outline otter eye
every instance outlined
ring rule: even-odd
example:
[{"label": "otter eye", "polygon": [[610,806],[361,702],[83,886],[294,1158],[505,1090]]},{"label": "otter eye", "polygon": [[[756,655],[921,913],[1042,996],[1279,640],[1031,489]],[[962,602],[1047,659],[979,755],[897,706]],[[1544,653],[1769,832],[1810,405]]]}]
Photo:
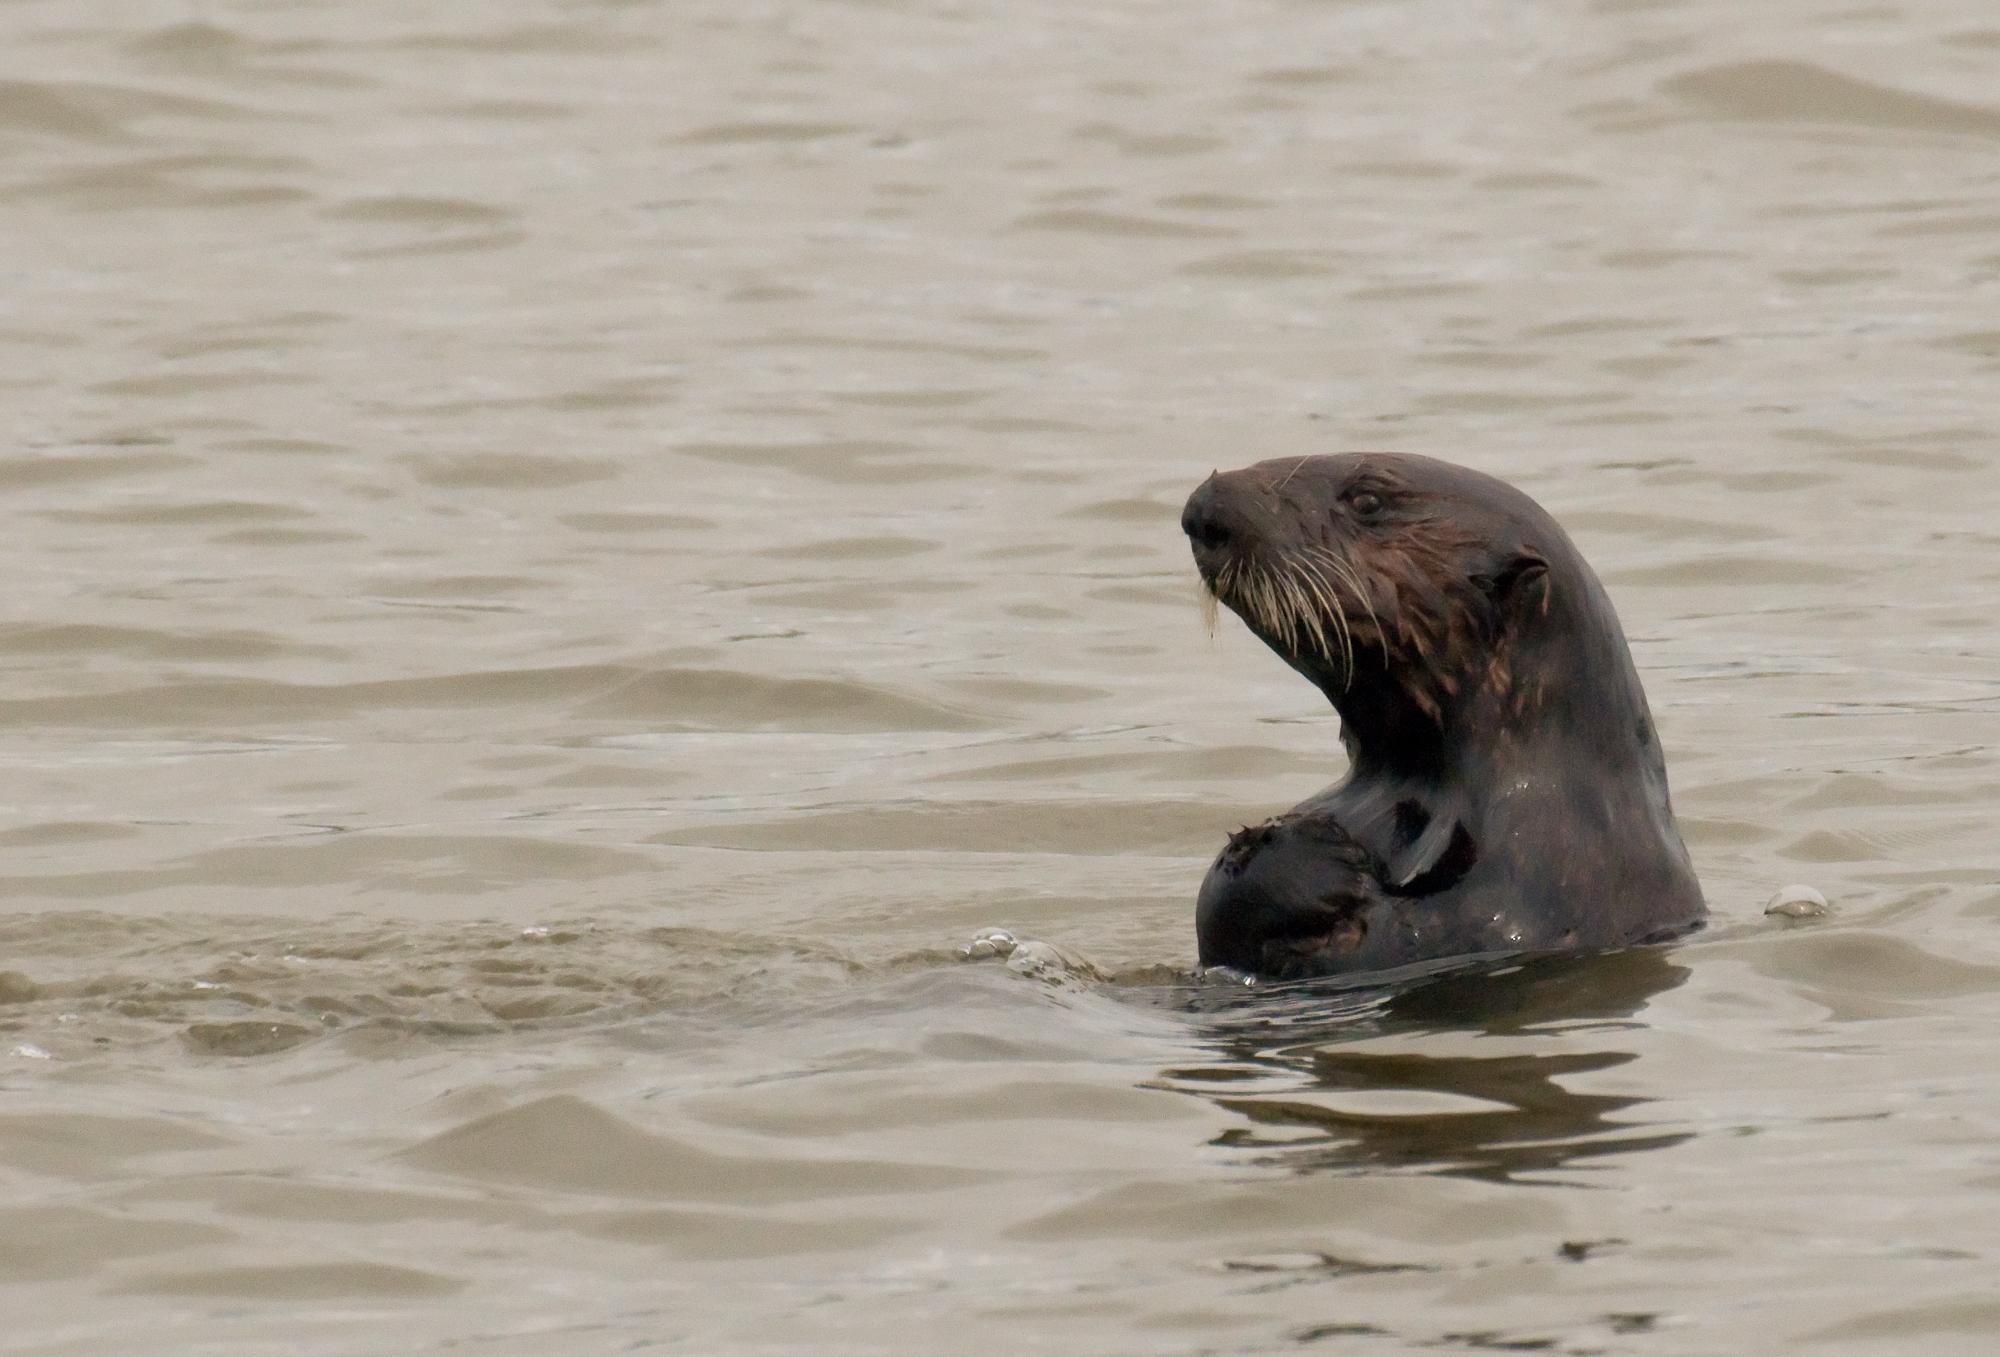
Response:
[{"label": "otter eye", "polygon": [[1382,498],[1375,492],[1365,489],[1350,493],[1347,497],[1347,502],[1355,514],[1364,518],[1369,518],[1380,512],[1383,506]]}]

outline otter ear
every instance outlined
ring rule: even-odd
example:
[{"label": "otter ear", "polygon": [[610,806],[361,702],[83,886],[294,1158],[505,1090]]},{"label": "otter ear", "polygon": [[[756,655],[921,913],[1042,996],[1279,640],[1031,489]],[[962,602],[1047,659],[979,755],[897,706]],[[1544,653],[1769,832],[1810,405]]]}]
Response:
[{"label": "otter ear", "polygon": [[1487,583],[1487,592],[1496,603],[1507,604],[1532,599],[1545,584],[1548,568],[1547,560],[1532,548],[1524,548],[1491,577]]}]

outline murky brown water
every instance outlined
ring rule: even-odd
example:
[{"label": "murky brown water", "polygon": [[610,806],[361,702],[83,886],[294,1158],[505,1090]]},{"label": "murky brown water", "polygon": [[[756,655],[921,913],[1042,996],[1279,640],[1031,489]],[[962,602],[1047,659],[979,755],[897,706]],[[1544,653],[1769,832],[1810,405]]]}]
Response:
[{"label": "murky brown water", "polygon": [[[0,634],[0,1300],[9,1351],[46,1353],[1399,1352],[1417,1346],[1621,1353],[1991,1351],[2000,1334],[2000,875],[1993,828],[2000,801],[2000,17],[1985,0],[1509,3],[365,3],[28,1],[7,6],[0,69],[0,482],[7,504]],[[1634,636],[1717,927],[1691,946],[1379,994],[1236,1002],[1158,982],[1192,960],[1191,894],[1223,832],[1333,779],[1336,723],[1311,691],[1231,624],[1206,641],[1175,516],[1210,467],[1349,446],[1432,451],[1514,478],[1552,507],[1598,564]],[[1039,980],[949,954],[987,924],[1057,944],[1125,981]],[[1788,880],[1833,897],[1832,921],[1780,927],[1760,907]]]}]

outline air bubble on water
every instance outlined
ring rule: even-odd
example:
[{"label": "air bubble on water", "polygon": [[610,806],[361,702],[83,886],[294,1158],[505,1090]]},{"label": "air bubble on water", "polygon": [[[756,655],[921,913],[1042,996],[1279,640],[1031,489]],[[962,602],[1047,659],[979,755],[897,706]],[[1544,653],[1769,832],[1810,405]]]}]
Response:
[{"label": "air bubble on water", "polygon": [[969,943],[959,949],[957,954],[961,960],[973,961],[1010,956],[1019,944],[1013,934],[1003,929],[991,928],[980,930]]},{"label": "air bubble on water", "polygon": [[1830,913],[1830,904],[1822,893],[1809,885],[1793,884],[1781,888],[1771,897],[1764,910],[1765,915],[1791,920],[1805,920],[1821,918]]}]

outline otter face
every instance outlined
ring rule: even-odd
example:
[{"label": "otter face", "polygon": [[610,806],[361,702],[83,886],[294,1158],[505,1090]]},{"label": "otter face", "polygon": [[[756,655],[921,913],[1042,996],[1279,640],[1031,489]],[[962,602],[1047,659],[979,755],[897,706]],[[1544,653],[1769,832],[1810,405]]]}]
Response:
[{"label": "otter face", "polygon": [[1567,547],[1559,529],[1527,495],[1478,472],[1410,454],[1345,454],[1269,461],[1208,478],[1188,499],[1181,520],[1206,589],[1344,710],[1386,684],[1432,723],[1487,670],[1496,640],[1511,621],[1547,604],[1551,549]]}]

